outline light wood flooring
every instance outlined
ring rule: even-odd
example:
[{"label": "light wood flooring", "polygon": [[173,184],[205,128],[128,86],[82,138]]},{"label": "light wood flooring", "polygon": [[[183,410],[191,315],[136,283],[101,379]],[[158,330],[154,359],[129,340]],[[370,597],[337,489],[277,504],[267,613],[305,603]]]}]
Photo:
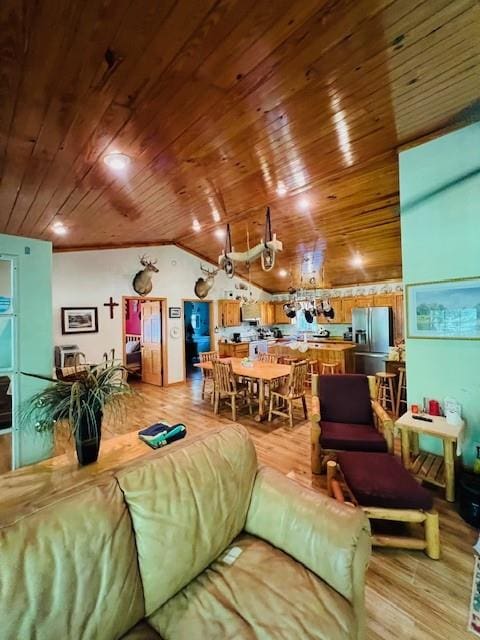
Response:
[{"label": "light wood flooring", "polygon": [[[436,507],[440,513],[442,557],[439,561],[430,560],[421,552],[394,550],[374,550],[369,570],[367,584],[368,640],[454,640],[474,637],[466,631],[473,566],[472,544],[476,541],[476,532],[460,518],[454,505],[447,503],[436,492]],[[188,437],[231,424],[231,412],[226,406],[219,416],[214,416],[209,401],[202,401],[200,380],[195,379],[184,384],[161,388],[140,384],[135,385],[138,395],[129,404],[125,417],[115,422],[105,421],[103,437],[108,438],[135,430],[158,421],[183,422],[188,428]],[[274,467],[296,481],[320,491],[324,491],[324,479],[311,476],[310,466],[309,423],[302,419],[299,409],[294,429],[290,430],[282,419],[258,424],[245,412],[240,413],[239,422],[247,427],[255,443],[259,461]],[[70,450],[73,443],[60,436],[57,442],[57,454]]]}]

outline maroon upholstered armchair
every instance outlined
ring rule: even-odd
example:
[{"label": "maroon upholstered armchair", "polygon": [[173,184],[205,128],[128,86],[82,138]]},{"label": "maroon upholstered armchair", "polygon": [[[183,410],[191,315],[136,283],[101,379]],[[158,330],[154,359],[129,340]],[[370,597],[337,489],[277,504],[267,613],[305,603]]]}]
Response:
[{"label": "maroon upholstered armchair", "polygon": [[313,473],[322,473],[324,464],[328,458],[335,457],[337,451],[393,452],[393,421],[380,404],[371,398],[368,376],[344,373],[344,375],[314,375],[312,382],[311,441],[312,469]]}]

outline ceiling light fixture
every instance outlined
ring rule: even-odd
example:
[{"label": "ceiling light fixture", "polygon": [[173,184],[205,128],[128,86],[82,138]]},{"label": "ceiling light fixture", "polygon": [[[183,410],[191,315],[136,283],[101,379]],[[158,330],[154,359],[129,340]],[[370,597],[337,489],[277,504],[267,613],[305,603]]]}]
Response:
[{"label": "ceiling light fixture", "polygon": [[298,202],[298,206],[300,210],[304,212],[308,211],[310,207],[310,203],[308,199],[309,198],[303,197]]},{"label": "ceiling light fixture", "polygon": [[282,197],[286,195],[287,193],[287,189],[284,183],[280,181],[277,186],[276,191],[278,196]]},{"label": "ceiling light fixture", "polygon": [[220,214],[217,209],[213,209],[212,216],[215,223],[216,221],[216,223],[220,222],[221,217]]},{"label": "ceiling light fixture", "polygon": [[194,219],[192,225],[192,229],[196,232],[200,232],[201,230],[201,226],[198,220],[199,219]]},{"label": "ceiling light fixture", "polygon": [[288,274],[287,270],[282,268],[278,271],[278,275],[281,277],[286,277]]},{"label": "ceiling light fixture", "polygon": [[226,232],[224,228],[216,228],[214,232],[215,236],[220,239],[224,239]]},{"label": "ceiling light fixture", "polygon": [[123,170],[127,168],[131,161],[130,157],[126,154],[120,153],[114,152],[116,153],[110,153],[105,155],[103,159],[105,163],[112,169],[117,170]]},{"label": "ceiling light fixture", "polygon": [[54,223],[53,222],[52,228],[53,232],[58,235],[65,235],[68,233],[68,229],[66,228],[62,222],[58,221]]},{"label": "ceiling light fixture", "polygon": [[360,268],[363,266],[363,259],[361,255],[357,253],[357,254],[354,255],[351,260],[351,264],[353,267]]}]

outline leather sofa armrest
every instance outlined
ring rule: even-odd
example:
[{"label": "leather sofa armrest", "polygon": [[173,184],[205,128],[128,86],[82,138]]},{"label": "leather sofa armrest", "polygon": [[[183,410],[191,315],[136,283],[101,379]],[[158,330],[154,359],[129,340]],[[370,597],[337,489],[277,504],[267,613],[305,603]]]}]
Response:
[{"label": "leather sofa armrest", "polygon": [[372,406],[376,428],[383,434],[387,442],[388,452],[393,454],[394,450],[394,424],[392,419],[378,401],[372,400]]},{"label": "leather sofa armrest", "polygon": [[296,559],[351,602],[357,619],[357,639],[365,638],[365,609],[364,596],[366,571],[371,551],[370,524],[362,510],[338,503],[327,496],[313,491],[300,485],[274,469],[261,467],[256,476],[245,526],[246,531],[267,541]]}]

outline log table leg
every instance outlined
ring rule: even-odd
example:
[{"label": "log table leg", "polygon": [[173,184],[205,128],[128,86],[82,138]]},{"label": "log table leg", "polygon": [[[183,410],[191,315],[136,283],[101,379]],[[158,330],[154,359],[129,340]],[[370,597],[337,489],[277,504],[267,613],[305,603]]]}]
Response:
[{"label": "log table leg", "polygon": [[410,443],[409,432],[407,428],[403,428],[399,431],[401,431],[401,452],[403,465],[406,470],[410,470],[411,463],[410,456]]},{"label": "log table leg", "polygon": [[446,500],[453,503],[455,499],[454,457],[454,453],[453,449],[454,445],[453,441],[445,438],[443,441],[445,468]]},{"label": "log table leg", "polygon": [[265,387],[263,379],[258,378],[259,398],[259,402],[258,413],[255,417],[256,422],[262,422],[265,417]]}]

